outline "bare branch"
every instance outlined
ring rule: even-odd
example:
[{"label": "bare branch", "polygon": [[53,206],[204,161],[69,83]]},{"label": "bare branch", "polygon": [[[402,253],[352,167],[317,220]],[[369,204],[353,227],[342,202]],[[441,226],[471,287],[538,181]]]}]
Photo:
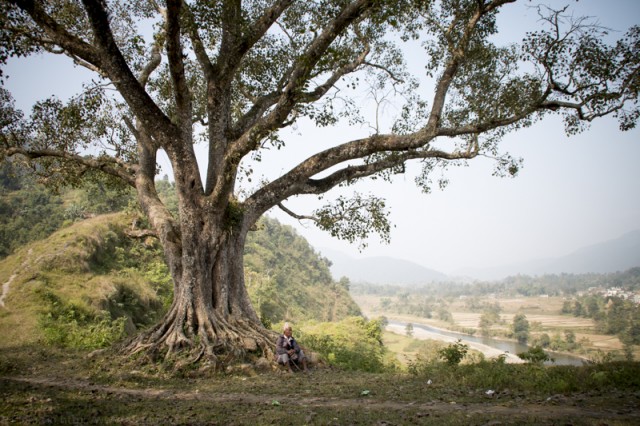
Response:
[{"label": "bare branch", "polygon": [[318,223],[319,219],[317,217],[304,215],[299,215],[287,208],[281,203],[278,203],[277,206],[286,213],[290,216],[298,220],[311,220]]},{"label": "bare branch", "polygon": [[384,66],[367,61],[366,60],[363,64],[371,67],[379,69],[383,71],[393,80],[397,83],[403,84],[405,81],[399,77],[394,74],[391,70]]}]

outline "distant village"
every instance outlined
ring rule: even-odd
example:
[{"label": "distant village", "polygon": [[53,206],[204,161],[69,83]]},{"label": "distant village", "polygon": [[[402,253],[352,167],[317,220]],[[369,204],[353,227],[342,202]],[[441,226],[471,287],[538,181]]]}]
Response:
[{"label": "distant village", "polygon": [[607,288],[597,287],[590,287],[585,291],[581,291],[577,293],[578,296],[593,295],[599,295],[606,298],[609,297],[617,297],[626,300],[630,300],[636,304],[640,305],[640,293],[635,293],[629,290],[625,290],[619,287],[611,287]]}]

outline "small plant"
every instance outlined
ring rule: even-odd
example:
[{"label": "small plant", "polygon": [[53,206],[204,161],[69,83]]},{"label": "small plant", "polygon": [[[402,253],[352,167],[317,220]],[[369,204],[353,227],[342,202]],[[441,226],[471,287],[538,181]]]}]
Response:
[{"label": "small plant", "polygon": [[591,353],[587,363],[596,364],[603,364],[610,363],[614,361],[614,357],[612,353],[603,351],[599,349]]},{"label": "small plant", "polygon": [[457,365],[463,360],[467,353],[469,349],[468,345],[462,343],[461,339],[458,339],[457,341],[438,351],[438,356],[446,362],[447,364],[452,366]]},{"label": "small plant", "polygon": [[545,362],[550,361],[554,362],[554,359],[549,356],[540,346],[534,346],[527,351],[522,353],[517,354],[519,358],[520,358],[530,363],[539,365]]},{"label": "small plant", "polygon": [[413,336],[413,327],[412,323],[408,323],[405,328],[405,330],[406,336],[411,337]]},{"label": "small plant", "polygon": [[41,297],[48,303],[48,307],[41,315],[39,319],[39,325],[43,333],[45,342],[52,345],[69,348],[93,349],[107,347],[126,335],[125,330],[126,317],[122,317],[112,320],[107,314],[97,314],[78,304],[65,302],[58,296],[46,290]]}]

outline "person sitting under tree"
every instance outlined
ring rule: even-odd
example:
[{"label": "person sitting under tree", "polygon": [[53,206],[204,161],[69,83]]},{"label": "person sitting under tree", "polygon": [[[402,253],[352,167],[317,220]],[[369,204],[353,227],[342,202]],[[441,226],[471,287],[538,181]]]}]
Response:
[{"label": "person sitting under tree", "polygon": [[294,372],[293,367],[300,369],[300,365],[303,371],[307,372],[307,360],[304,353],[292,335],[292,328],[289,323],[285,323],[283,329],[283,334],[278,337],[276,344],[276,350],[277,362],[282,365],[286,365],[289,369],[290,372]]}]

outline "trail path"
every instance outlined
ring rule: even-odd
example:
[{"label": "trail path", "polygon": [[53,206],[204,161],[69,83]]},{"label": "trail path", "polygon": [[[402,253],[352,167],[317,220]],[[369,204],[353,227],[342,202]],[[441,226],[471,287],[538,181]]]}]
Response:
[{"label": "trail path", "polygon": [[20,269],[25,269],[29,262],[32,252],[30,248],[27,254],[27,258],[23,261],[19,268],[15,270],[13,274],[9,277],[8,281],[5,282],[2,287],[2,292],[0,295],[0,307],[5,307],[5,298],[9,291],[11,285],[13,281],[17,276]]},{"label": "trail path", "polygon": [[578,403],[584,396],[569,397],[560,395],[537,402],[517,402],[490,400],[486,402],[468,403],[457,403],[436,400],[428,402],[394,401],[378,399],[374,397],[359,398],[347,397],[313,397],[289,394],[213,393],[179,390],[153,389],[134,389],[111,386],[104,386],[81,380],[44,377],[0,377],[0,383],[7,381],[19,382],[33,386],[41,386],[70,391],[88,393],[98,398],[105,394],[159,401],[202,401],[213,404],[234,402],[264,407],[273,405],[273,400],[286,407],[323,408],[346,408],[356,410],[366,410],[372,408],[385,411],[398,412],[409,408],[423,412],[425,416],[462,412],[471,418],[475,414],[490,414],[504,418],[516,418],[524,414],[547,420],[572,418],[629,421],[633,424],[640,424],[640,411],[625,409],[619,407],[603,408],[593,408]]}]

